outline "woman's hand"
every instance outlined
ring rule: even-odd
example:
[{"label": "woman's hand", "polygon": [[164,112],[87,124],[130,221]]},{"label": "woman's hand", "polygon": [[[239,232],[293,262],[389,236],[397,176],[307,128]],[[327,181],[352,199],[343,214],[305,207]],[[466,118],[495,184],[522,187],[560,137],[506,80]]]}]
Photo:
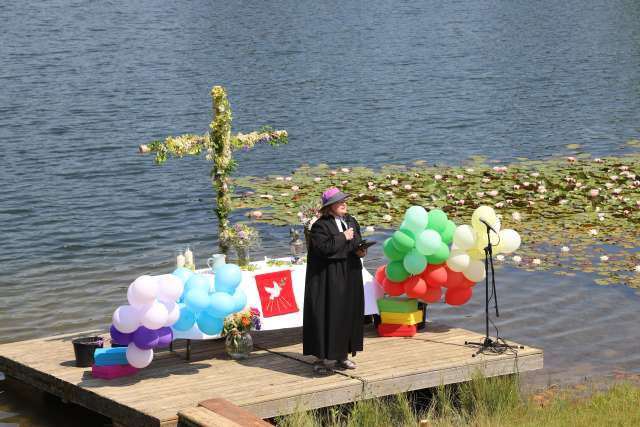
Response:
[{"label": "woman's hand", "polygon": [[356,255],[361,258],[365,257],[367,254],[367,248],[359,248],[361,249],[357,249],[355,252]]},{"label": "woman's hand", "polygon": [[342,233],[344,234],[347,241],[349,241],[353,239],[354,237],[354,232],[353,228],[350,228],[346,230]]}]

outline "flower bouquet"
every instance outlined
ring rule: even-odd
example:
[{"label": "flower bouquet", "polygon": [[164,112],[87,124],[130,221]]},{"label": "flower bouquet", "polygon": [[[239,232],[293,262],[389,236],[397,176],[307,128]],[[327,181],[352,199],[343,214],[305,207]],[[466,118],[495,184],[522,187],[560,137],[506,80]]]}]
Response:
[{"label": "flower bouquet", "polygon": [[300,221],[304,228],[304,233],[307,250],[309,250],[310,240],[311,239],[310,232],[311,228],[315,222],[319,219],[320,215],[320,209],[317,204],[311,204],[307,205],[302,205],[299,210],[298,215]]},{"label": "flower bouquet", "polygon": [[257,230],[245,224],[241,224],[239,223],[225,230],[220,237],[221,242],[226,245],[235,249],[238,256],[238,263],[241,267],[249,265],[249,250],[252,248],[258,247],[260,243],[260,238]]},{"label": "flower bouquet", "polygon": [[253,349],[253,342],[249,331],[254,330],[261,330],[260,312],[256,307],[233,314],[225,318],[223,328],[222,335],[226,336],[225,343],[225,352],[233,359],[242,359],[247,358],[249,354]]}]

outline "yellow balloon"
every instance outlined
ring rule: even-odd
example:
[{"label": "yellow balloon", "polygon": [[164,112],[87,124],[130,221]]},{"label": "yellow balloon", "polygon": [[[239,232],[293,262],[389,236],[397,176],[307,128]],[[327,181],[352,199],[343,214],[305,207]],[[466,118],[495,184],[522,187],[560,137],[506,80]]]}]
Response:
[{"label": "yellow balloon", "polygon": [[472,215],[471,222],[472,226],[476,231],[480,231],[484,230],[486,233],[486,226],[479,220],[481,219],[485,220],[489,225],[494,226],[498,219],[494,210],[488,206],[484,205],[477,208]]},{"label": "yellow balloon", "polygon": [[473,248],[475,249],[472,249],[467,252],[471,259],[478,260],[483,260],[485,256],[484,251],[483,249]]}]

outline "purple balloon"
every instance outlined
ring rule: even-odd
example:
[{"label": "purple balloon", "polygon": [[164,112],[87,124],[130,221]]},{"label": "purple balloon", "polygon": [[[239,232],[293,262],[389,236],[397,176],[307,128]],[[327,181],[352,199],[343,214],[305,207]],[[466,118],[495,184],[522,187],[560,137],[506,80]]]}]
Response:
[{"label": "purple balloon", "polygon": [[157,346],[159,339],[158,330],[151,330],[141,325],[133,334],[133,341],[137,347],[143,350],[147,350],[152,349]]},{"label": "purple balloon", "polygon": [[113,325],[111,325],[110,330],[110,334],[113,342],[122,345],[128,345],[133,339],[133,333],[124,333],[120,331]]},{"label": "purple balloon", "polygon": [[163,348],[168,347],[171,343],[173,339],[173,333],[171,328],[169,327],[165,327],[161,328],[157,331],[159,336],[159,341],[157,345],[158,348]]}]

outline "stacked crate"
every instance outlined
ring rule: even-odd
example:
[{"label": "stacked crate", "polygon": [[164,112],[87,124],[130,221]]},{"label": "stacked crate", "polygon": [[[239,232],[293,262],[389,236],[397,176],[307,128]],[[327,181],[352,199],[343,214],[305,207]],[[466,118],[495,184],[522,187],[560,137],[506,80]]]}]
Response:
[{"label": "stacked crate", "polygon": [[95,362],[92,368],[92,376],[95,378],[110,379],[133,375],[139,370],[129,364],[126,355],[127,347],[116,347],[114,348],[99,348],[95,350],[94,357]]},{"label": "stacked crate", "polygon": [[423,311],[418,308],[418,299],[385,297],[378,300],[377,303],[381,318],[381,322],[378,326],[378,332],[379,336],[390,337],[410,337],[415,335],[417,331],[417,325],[423,321]]}]

